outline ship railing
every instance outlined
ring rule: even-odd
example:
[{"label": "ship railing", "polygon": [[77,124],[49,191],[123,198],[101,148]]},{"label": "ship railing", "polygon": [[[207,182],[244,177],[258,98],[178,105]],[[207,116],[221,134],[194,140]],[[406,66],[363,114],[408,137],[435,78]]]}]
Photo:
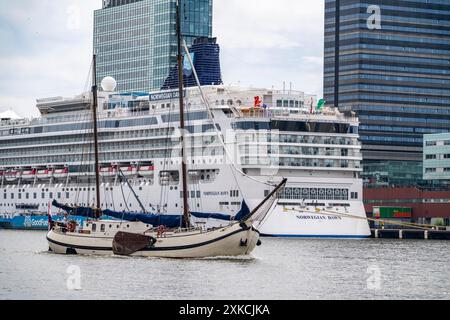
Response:
[{"label": "ship railing", "polygon": [[307,120],[312,120],[316,121],[318,120],[335,122],[336,121],[343,121],[347,122],[350,121],[355,122],[359,122],[358,117],[354,116],[350,116],[339,113],[330,112],[324,113],[312,113],[304,111],[305,112],[294,113],[288,110],[284,110],[268,108],[235,108],[239,118],[254,118],[252,119],[260,118],[283,118]]}]

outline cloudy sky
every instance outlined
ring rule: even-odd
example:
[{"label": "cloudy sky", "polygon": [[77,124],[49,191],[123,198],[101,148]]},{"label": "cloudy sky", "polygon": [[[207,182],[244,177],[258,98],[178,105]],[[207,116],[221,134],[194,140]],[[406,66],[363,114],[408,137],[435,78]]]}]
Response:
[{"label": "cloudy sky", "polygon": [[[37,98],[56,96],[71,96],[81,93],[86,87],[92,52],[92,32],[93,10],[101,7],[101,0],[16,0],[14,1],[0,1],[0,94],[0,112],[11,109],[20,115],[28,117],[39,115],[34,105]],[[221,59],[223,74],[223,79],[226,84],[237,84],[258,87],[273,87],[282,88],[284,80],[288,84],[292,82],[294,89],[322,95],[323,21],[324,1],[298,0],[214,0],[214,25],[213,34],[217,37],[222,50]]]}]

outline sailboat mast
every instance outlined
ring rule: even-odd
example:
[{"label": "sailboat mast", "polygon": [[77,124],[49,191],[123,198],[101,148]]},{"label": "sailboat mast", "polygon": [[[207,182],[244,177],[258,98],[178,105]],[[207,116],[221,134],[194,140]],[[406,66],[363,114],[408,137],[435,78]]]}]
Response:
[{"label": "sailboat mast", "polygon": [[183,62],[182,51],[182,39],[181,28],[180,5],[180,0],[176,0],[176,26],[177,30],[178,52],[178,72],[179,94],[180,116],[180,123],[182,155],[182,169],[183,197],[184,219],[186,227],[190,227],[190,217],[188,199],[187,167],[187,163],[185,137],[185,123],[184,106],[183,83],[183,71],[182,66]]},{"label": "sailboat mast", "polygon": [[99,163],[98,137],[97,113],[98,103],[97,87],[96,64],[96,54],[93,57],[93,81],[92,92],[93,100],[92,104],[93,124],[94,145],[95,161],[95,168],[96,194],[96,206],[95,211],[97,216],[99,216],[101,211],[100,198],[100,186]]}]

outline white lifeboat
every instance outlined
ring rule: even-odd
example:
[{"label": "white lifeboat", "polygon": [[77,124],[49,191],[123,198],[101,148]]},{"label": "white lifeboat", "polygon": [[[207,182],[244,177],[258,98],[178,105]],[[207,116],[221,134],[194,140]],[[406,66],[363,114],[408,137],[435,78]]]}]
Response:
[{"label": "white lifeboat", "polygon": [[23,179],[34,179],[37,171],[36,169],[31,169],[33,170],[27,170],[23,171],[22,176]]},{"label": "white lifeboat", "polygon": [[14,181],[20,178],[21,176],[21,172],[16,170],[10,170],[5,173],[5,179],[8,181]]},{"label": "white lifeboat", "polygon": [[37,170],[36,175],[38,179],[45,179],[50,178],[53,174],[53,169],[44,169],[40,170]]},{"label": "white lifeboat", "polygon": [[136,175],[137,171],[137,168],[132,166],[128,166],[126,167],[120,167],[120,169],[124,176],[131,176]]},{"label": "white lifeboat", "polygon": [[114,177],[116,175],[117,171],[116,167],[114,166],[110,166],[108,167],[101,167],[99,171],[100,171],[100,175],[104,177]]},{"label": "white lifeboat", "polygon": [[144,177],[147,176],[153,176],[154,174],[155,167],[153,166],[141,166],[138,171],[139,175]]},{"label": "white lifeboat", "polygon": [[67,177],[67,176],[69,172],[69,171],[68,167],[66,167],[62,169],[55,169],[53,173],[53,176],[56,178],[62,178]]}]

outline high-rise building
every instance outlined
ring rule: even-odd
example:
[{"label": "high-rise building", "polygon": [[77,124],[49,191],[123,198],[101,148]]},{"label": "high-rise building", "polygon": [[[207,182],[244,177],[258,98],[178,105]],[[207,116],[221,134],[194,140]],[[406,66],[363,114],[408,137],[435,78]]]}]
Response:
[{"label": "high-rise building", "polygon": [[445,134],[425,135],[424,138],[424,152],[423,157],[424,167],[423,172],[424,176],[424,180],[431,181],[435,184],[442,184],[450,187],[450,133]]},{"label": "high-rise building", "polygon": [[[147,91],[157,90],[161,88],[169,74],[170,70],[177,63],[176,0],[104,0],[102,9],[96,10],[94,14],[94,51],[97,56],[97,76],[99,80],[107,76],[112,76],[118,81],[117,91]],[[197,37],[212,37],[212,0],[181,0],[182,35],[190,47]]]},{"label": "high-rise building", "polygon": [[[190,55],[196,71],[200,85],[219,85],[223,84],[221,76],[220,57],[220,47],[216,42],[216,38],[196,38],[190,50]],[[185,87],[197,86],[196,78],[189,61],[185,53],[184,60],[183,75]],[[171,68],[169,76],[165,81],[162,89],[171,89],[178,88],[178,67],[177,65]]]},{"label": "high-rise building", "polygon": [[417,0],[325,0],[326,7],[325,22],[325,43],[324,94],[328,104],[356,112],[361,120],[360,135],[363,143],[364,175],[368,180],[377,181],[380,174],[386,173],[398,163],[402,172],[394,173],[396,182],[392,183],[389,176],[382,182],[389,184],[412,184],[421,178],[422,166],[423,134],[450,132],[450,1],[446,0],[421,1]]}]

